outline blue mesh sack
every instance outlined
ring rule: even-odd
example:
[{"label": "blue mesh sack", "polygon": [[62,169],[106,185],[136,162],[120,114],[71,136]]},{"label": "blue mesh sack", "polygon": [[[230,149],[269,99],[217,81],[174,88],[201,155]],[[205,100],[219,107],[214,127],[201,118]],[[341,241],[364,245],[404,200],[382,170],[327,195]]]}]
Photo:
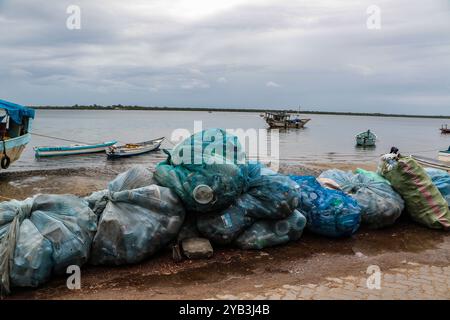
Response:
[{"label": "blue mesh sack", "polygon": [[246,203],[253,203],[253,209],[249,211],[249,216],[261,219],[280,219],[285,218],[291,214],[298,207],[299,201],[299,186],[287,176],[276,174],[270,175],[260,175],[251,181],[249,190],[246,192],[250,197],[246,197]]},{"label": "blue mesh sack", "polygon": [[194,168],[198,165],[207,164],[218,161],[214,157],[225,160],[229,163],[240,164],[244,164],[246,161],[246,156],[238,140],[237,136],[227,133],[224,129],[212,128],[194,134],[187,138],[179,144],[170,152],[171,158],[171,164],[176,165],[184,165],[188,168]]},{"label": "blue mesh sack", "polygon": [[283,244],[300,239],[306,224],[306,219],[299,211],[295,210],[291,215],[284,219],[276,220],[260,220],[256,222],[243,232],[234,242],[237,247],[248,250],[252,249],[259,250],[264,248]]},{"label": "blue mesh sack", "polygon": [[330,237],[341,237],[350,236],[358,230],[361,218],[361,209],[353,198],[340,191],[323,188],[315,178],[311,176],[289,176],[300,186],[299,197],[300,195],[298,210],[305,215],[307,221],[306,228],[311,232]]},{"label": "blue mesh sack", "polygon": [[377,174],[373,172],[359,171],[361,173],[355,174],[335,169],[331,169],[322,173],[319,177],[331,179],[337,183],[343,191],[353,197],[361,208],[361,223],[373,229],[386,227],[394,224],[401,214],[404,208],[404,202],[400,195],[394,191],[388,182]]},{"label": "blue mesh sack", "polygon": [[110,190],[115,192],[120,191],[136,189],[137,188],[149,186],[155,183],[152,172],[147,168],[138,165],[133,167],[126,171],[122,173],[118,174],[116,178],[110,182],[107,189],[94,192],[90,195],[84,198],[88,203],[90,208],[98,215],[102,213],[106,206],[108,202],[108,195]]},{"label": "blue mesh sack", "polygon": [[223,245],[232,243],[244,230],[252,225],[257,219],[253,217],[249,216],[249,211],[253,211],[256,207],[255,206],[253,197],[246,194],[244,194],[232,205],[219,214],[215,213],[203,214],[197,216],[197,227],[200,233],[214,243]]},{"label": "blue mesh sack", "polygon": [[447,171],[431,168],[425,168],[425,170],[430,177],[433,183],[437,188],[449,205],[450,207],[450,175]]},{"label": "blue mesh sack", "polygon": [[[100,199],[98,203],[93,205],[96,211],[101,213],[98,225],[98,230],[93,241],[90,263],[95,264],[118,265],[139,262],[155,253],[166,245],[177,236],[184,219],[184,209],[179,199],[170,189],[153,184],[144,186],[152,181],[150,172],[138,167],[130,170],[120,175],[108,185],[108,190],[104,197]],[[140,175],[135,174],[140,171]],[[134,187],[136,189],[127,189]]]},{"label": "blue mesh sack", "polygon": [[159,184],[172,190],[179,196],[188,210],[201,213],[216,212],[226,209],[247,189],[251,179],[258,175],[259,169],[257,165],[250,166],[246,161],[244,153],[236,137],[228,134],[222,129],[209,129],[196,134],[187,139],[173,149],[168,155],[168,159],[157,166],[154,175]]},{"label": "blue mesh sack", "polygon": [[23,201],[12,200],[7,202],[0,203],[0,259],[1,289],[2,294],[8,294],[11,287],[35,287],[47,281],[53,273],[58,274],[65,273],[68,266],[73,265],[81,266],[88,260],[91,243],[97,227],[97,217],[88,206],[87,202],[73,195],[38,195]]},{"label": "blue mesh sack", "polygon": [[[238,198],[236,202],[219,214],[214,213],[199,215],[197,218],[197,226],[199,231],[205,236],[212,241],[219,244],[230,244],[242,233],[248,228],[251,228],[257,222],[259,226],[254,226],[255,230],[265,227],[271,224],[269,222],[259,224],[258,222],[262,220],[271,220],[273,221],[285,219],[292,215],[298,205],[298,185],[286,176],[276,175],[263,175],[252,181],[251,186],[247,193]],[[283,240],[278,240],[283,242],[285,238],[283,234]]]}]

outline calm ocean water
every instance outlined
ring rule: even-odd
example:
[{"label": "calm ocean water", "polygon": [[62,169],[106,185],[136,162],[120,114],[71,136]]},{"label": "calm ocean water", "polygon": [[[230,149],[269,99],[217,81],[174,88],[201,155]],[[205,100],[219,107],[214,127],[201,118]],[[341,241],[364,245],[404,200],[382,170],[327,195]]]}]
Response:
[{"label": "calm ocean water", "polygon": [[[322,115],[306,115],[312,119],[305,129],[299,130],[280,131],[280,160],[291,163],[334,162],[376,162],[379,155],[388,152],[391,146],[397,146],[403,154],[418,154],[435,158],[438,150],[449,148],[450,136],[441,135],[438,129],[446,120],[436,119],[340,116]],[[170,138],[174,129],[183,128],[193,132],[194,128],[194,121],[202,121],[204,128],[220,127],[230,129],[266,129],[266,124],[258,113],[219,112],[139,111],[62,110],[37,110],[32,132],[51,136],[91,143],[112,140],[123,142],[139,142],[162,136]],[[11,166],[10,170],[49,169],[68,167],[111,166],[135,163],[152,165],[166,158],[163,152],[157,152],[131,158],[111,161],[103,154],[35,159],[32,147],[46,145],[66,145],[70,143],[42,137],[34,135],[20,159]],[[378,136],[377,147],[372,149],[362,149],[355,146],[355,134],[368,129],[374,131]],[[167,141],[162,146],[169,149],[174,145]]]}]

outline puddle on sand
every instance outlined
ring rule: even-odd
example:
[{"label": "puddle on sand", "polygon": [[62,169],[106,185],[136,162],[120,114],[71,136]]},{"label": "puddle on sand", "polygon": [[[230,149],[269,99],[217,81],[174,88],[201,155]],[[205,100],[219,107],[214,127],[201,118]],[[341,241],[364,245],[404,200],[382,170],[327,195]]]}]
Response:
[{"label": "puddle on sand", "polygon": [[355,237],[356,241],[353,245],[353,251],[362,253],[369,256],[391,252],[414,253],[419,253],[427,250],[439,248],[442,243],[446,240],[446,233],[441,230],[430,229],[403,218],[394,226],[390,228],[378,230],[360,230]]},{"label": "puddle on sand", "polygon": [[194,283],[209,283],[240,278],[253,274],[253,267],[248,263],[240,261],[236,261],[226,264],[219,262],[214,262],[201,267],[183,270],[177,273],[171,274],[156,274],[133,276],[128,275],[121,277],[116,277],[100,284],[103,287],[123,287],[130,286],[139,289],[147,289],[156,286],[171,287],[190,286]]},{"label": "puddle on sand", "polygon": [[18,180],[13,180],[8,183],[14,188],[29,187],[33,184],[40,181],[46,180],[46,178],[42,176],[32,176],[34,177],[30,177]]},{"label": "puddle on sand", "polygon": [[315,255],[335,255],[348,256],[361,255],[370,257],[386,253],[419,253],[427,250],[439,248],[444,242],[446,238],[446,233],[441,230],[432,230],[414,223],[407,216],[398,221],[396,225],[388,228],[377,230],[373,230],[362,228],[352,238],[330,239],[312,234],[306,231],[302,237],[298,242],[290,243],[282,247],[268,248],[264,250],[269,253],[273,259],[293,260],[310,258]]}]

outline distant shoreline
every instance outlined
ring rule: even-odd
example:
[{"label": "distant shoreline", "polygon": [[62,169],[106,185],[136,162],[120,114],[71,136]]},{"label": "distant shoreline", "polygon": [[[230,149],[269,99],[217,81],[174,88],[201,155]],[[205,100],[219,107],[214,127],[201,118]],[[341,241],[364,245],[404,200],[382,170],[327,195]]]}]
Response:
[{"label": "distant shoreline", "polygon": [[[124,106],[120,105],[108,106],[100,106],[96,105],[90,106],[76,106],[29,106],[38,110],[134,110],[157,111],[195,111],[218,112],[256,112],[260,113],[267,112],[275,112],[284,111],[295,114],[299,112],[296,110],[262,109],[245,109],[223,108],[203,108],[195,107],[191,108],[187,107],[154,107],[132,106]],[[316,111],[306,111],[300,111],[300,114],[325,115],[350,116],[360,116],[383,117],[423,118],[446,119],[450,119],[450,115],[447,116],[443,115],[422,115],[400,114],[372,113],[346,112]]]}]

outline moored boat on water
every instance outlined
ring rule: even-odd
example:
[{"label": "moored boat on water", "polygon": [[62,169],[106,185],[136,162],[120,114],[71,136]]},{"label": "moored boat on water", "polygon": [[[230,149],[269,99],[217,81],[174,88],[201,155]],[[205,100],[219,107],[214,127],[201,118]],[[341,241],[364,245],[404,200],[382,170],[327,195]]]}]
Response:
[{"label": "moored boat on water", "polygon": [[365,131],[358,134],[357,134],[355,138],[356,138],[356,144],[359,146],[366,146],[364,147],[371,146],[375,146],[377,138],[376,134],[375,134],[369,130]]},{"label": "moored boat on water", "polygon": [[15,161],[19,159],[23,151],[30,140],[31,121],[34,119],[35,113],[34,109],[29,108],[2,100],[0,100],[0,110],[3,114],[0,113],[0,164],[2,169],[6,169]]},{"label": "moored boat on water", "polygon": [[114,140],[115,141],[111,141],[94,144],[74,144],[66,146],[40,146],[34,148],[36,158],[37,157],[65,156],[71,155],[88,154],[94,153],[105,152],[106,148],[113,145],[118,142]]},{"label": "moored boat on water", "polygon": [[114,145],[109,147],[106,151],[107,157],[111,159],[134,156],[158,150],[162,143],[165,137],[155,139],[138,143],[132,143],[126,144],[122,146],[116,146]]},{"label": "moored boat on water", "polygon": [[302,119],[297,116],[296,118],[292,118],[292,115],[284,111],[279,112],[267,112],[261,115],[269,126],[271,128],[283,128],[285,129],[290,128],[299,129],[304,127],[311,119],[305,119],[307,118]]},{"label": "moored boat on water", "polygon": [[442,127],[440,129],[441,133],[444,134],[450,134],[450,127],[449,129],[447,125],[444,126],[443,124]]}]

